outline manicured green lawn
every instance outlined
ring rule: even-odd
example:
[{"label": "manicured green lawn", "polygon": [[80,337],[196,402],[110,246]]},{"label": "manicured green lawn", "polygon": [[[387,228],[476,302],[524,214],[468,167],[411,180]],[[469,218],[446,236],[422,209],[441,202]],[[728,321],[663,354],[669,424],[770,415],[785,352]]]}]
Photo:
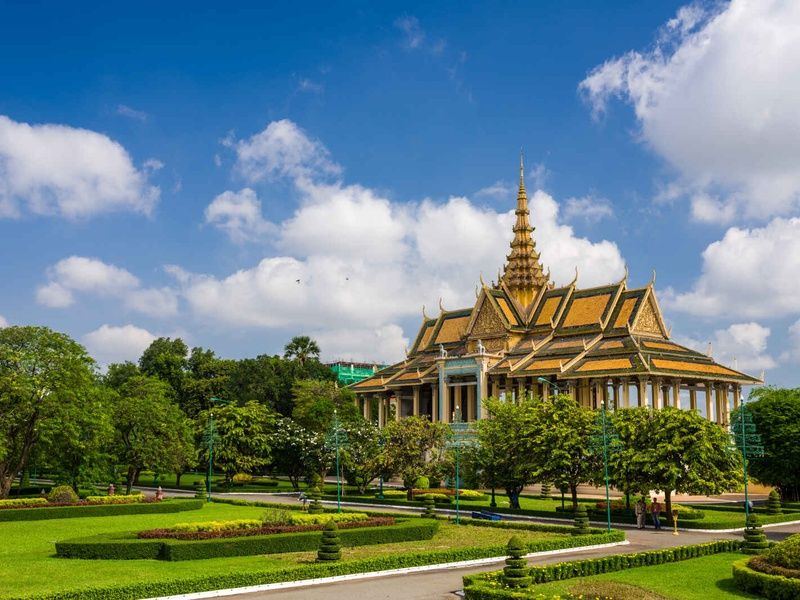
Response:
[{"label": "manicured green lawn", "polygon": [[[752,598],[758,597],[738,590],[734,587],[731,572],[731,566],[734,561],[742,559],[743,554],[724,553],[655,566],[637,568],[585,578],[566,580],[532,586],[529,591],[549,595],[570,593],[590,595],[595,590],[602,590],[607,582],[621,583],[637,587],[665,598],[680,600],[718,600]],[[645,594],[634,591],[630,598],[642,598]]]},{"label": "manicured green lawn", "polygon": [[[315,553],[296,553],[281,555],[255,556],[172,562],[153,560],[97,560],[85,561],[56,558],[54,554],[54,541],[103,533],[133,531],[171,525],[180,522],[259,518],[265,509],[257,507],[245,507],[222,504],[208,504],[202,510],[172,514],[66,519],[25,522],[0,523],[0,578],[3,582],[0,592],[0,599],[98,586],[123,585],[127,582],[156,582],[188,577],[222,575],[237,570],[283,568],[311,562]],[[343,550],[344,560],[409,551],[446,549],[467,546],[488,546],[505,544],[512,533],[506,530],[451,525],[443,523],[433,540],[382,545]],[[557,535],[537,532],[514,531],[525,540],[543,539]]]}]

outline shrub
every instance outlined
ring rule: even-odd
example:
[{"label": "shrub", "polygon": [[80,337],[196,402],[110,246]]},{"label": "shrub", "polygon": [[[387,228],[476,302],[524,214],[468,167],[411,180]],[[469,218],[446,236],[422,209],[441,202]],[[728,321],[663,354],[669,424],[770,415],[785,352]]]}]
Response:
[{"label": "shrub", "polygon": [[772,489],[769,494],[767,504],[767,514],[782,514],[783,510],[782,511],[781,501],[780,497],[776,490]]},{"label": "shrub", "polygon": [[86,496],[86,502],[93,504],[126,504],[139,503],[144,501],[144,495],[140,493],[129,495],[97,496]]},{"label": "shrub", "polygon": [[531,582],[531,578],[528,572],[526,559],[524,557],[526,548],[518,536],[512,536],[509,541],[507,547],[508,558],[505,561],[506,565],[503,570],[503,580],[506,586],[513,588],[524,588],[529,586]]},{"label": "shrub", "polygon": [[271,508],[261,515],[261,520],[262,524],[269,525],[287,525],[293,512],[284,508]]},{"label": "shrub", "polygon": [[590,533],[589,521],[585,505],[579,504],[575,512],[574,527],[571,535],[585,535]]},{"label": "shrub", "polygon": [[435,505],[435,499],[431,496],[426,496],[423,501],[424,503],[424,510],[422,514],[423,518],[436,518]]},{"label": "shrub", "polygon": [[48,499],[41,497],[37,497],[35,498],[24,498],[0,500],[0,509],[29,507],[40,506],[48,504]]},{"label": "shrub", "polygon": [[320,545],[318,550],[317,557],[317,561],[338,561],[341,557],[340,539],[336,522],[331,518],[325,526],[323,531]]},{"label": "shrub", "polygon": [[167,531],[180,532],[206,532],[225,531],[258,528],[263,526],[263,522],[259,520],[243,520],[216,521],[188,523],[179,523],[167,529]]},{"label": "shrub", "polygon": [[237,485],[244,485],[249,484],[253,481],[253,477],[251,475],[244,473],[237,473],[232,477],[232,482]]},{"label": "shrub", "polygon": [[430,479],[426,476],[419,476],[414,482],[413,487],[419,489],[428,489],[430,486]]},{"label": "shrub", "polygon": [[734,584],[738,589],[772,600],[788,600],[800,598],[800,579],[793,578],[760,572],[750,567],[750,563],[760,560],[764,557],[759,556],[751,559],[744,559],[733,564],[732,568]]},{"label": "shrub", "polygon": [[319,487],[315,486],[309,490],[308,496],[311,498],[311,502],[308,508],[308,513],[313,514],[318,514],[323,512],[323,510],[320,499],[321,499],[321,492]]},{"label": "shrub", "polygon": [[69,503],[73,504],[79,502],[79,497],[70,486],[63,485],[55,487],[51,490],[47,497],[48,502],[62,504]]},{"label": "shrub", "polygon": [[414,497],[418,500],[422,500],[424,502],[426,498],[433,498],[434,502],[443,503],[451,503],[451,498],[449,495],[441,493],[423,493]]},{"label": "shrub", "polygon": [[194,484],[194,497],[197,499],[205,499],[207,496],[207,491],[205,486],[203,482],[195,481]]},{"label": "shrub", "polygon": [[340,523],[366,521],[370,517],[365,513],[355,513],[351,512],[339,513],[329,513],[307,514],[293,512],[289,514],[288,520],[289,524],[295,525],[324,524],[330,521],[334,521]]},{"label": "shrub", "polygon": [[481,499],[485,497],[485,494],[477,490],[463,489],[459,489],[459,497],[466,499]]},{"label": "shrub", "polygon": [[788,569],[800,570],[800,534],[796,534],[787,538],[770,549],[764,556],[764,560],[770,564]]},{"label": "shrub", "polygon": [[752,513],[748,516],[745,529],[743,533],[744,541],[741,551],[747,554],[759,554],[763,552],[770,546],[756,515]]},{"label": "shrub", "polygon": [[7,521],[20,521],[43,520],[65,518],[114,516],[119,515],[166,513],[173,513],[192,510],[198,510],[202,508],[203,502],[199,500],[171,500],[159,502],[144,502],[129,504],[118,504],[98,505],[84,504],[61,506],[50,506],[34,507],[0,510],[0,522]]},{"label": "shrub", "polygon": [[[384,498],[400,498],[405,499],[407,496],[407,492],[403,490],[389,489],[383,491]],[[376,498],[380,496],[380,491],[375,494]]]},{"label": "shrub", "polygon": [[540,494],[540,498],[545,499],[550,498],[551,494],[551,486],[549,482],[543,482],[541,485]]}]

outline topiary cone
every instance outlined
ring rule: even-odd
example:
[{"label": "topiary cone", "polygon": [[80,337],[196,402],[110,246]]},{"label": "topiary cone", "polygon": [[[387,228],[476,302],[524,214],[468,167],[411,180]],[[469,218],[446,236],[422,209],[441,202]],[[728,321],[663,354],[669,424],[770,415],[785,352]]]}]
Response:
[{"label": "topiary cone", "polygon": [[550,498],[551,494],[551,487],[550,483],[544,481],[541,485],[540,494],[540,498],[544,499],[549,498]]},{"label": "topiary cone", "polygon": [[321,492],[319,488],[315,486],[310,489],[308,494],[311,499],[311,502],[308,509],[308,513],[313,514],[319,514],[323,512],[323,509],[320,501],[321,497]]},{"label": "topiary cone", "polygon": [[780,497],[776,490],[771,490],[768,497],[767,506],[767,514],[782,514],[783,510],[782,511],[781,501]]},{"label": "topiary cone", "polygon": [[341,558],[340,538],[339,537],[337,523],[331,518],[327,523],[323,531],[320,545],[317,556],[317,561],[335,561]]},{"label": "topiary cone", "polygon": [[765,535],[756,515],[751,513],[747,519],[746,527],[743,534],[744,542],[741,548],[741,552],[748,554],[760,554],[769,548],[769,543]]},{"label": "topiary cone", "polygon": [[590,533],[589,522],[586,507],[580,504],[579,504],[574,513],[574,527],[572,531],[572,535],[585,535]]},{"label": "topiary cone", "polygon": [[422,516],[426,518],[435,518],[436,514],[435,509],[435,501],[432,495],[429,494],[424,497],[424,510]]},{"label": "topiary cone", "polygon": [[503,580],[508,587],[517,588],[523,588],[528,587],[531,583],[531,578],[525,557],[525,547],[519,537],[514,536],[508,541],[507,548],[508,557],[505,561],[506,565],[503,570]]}]

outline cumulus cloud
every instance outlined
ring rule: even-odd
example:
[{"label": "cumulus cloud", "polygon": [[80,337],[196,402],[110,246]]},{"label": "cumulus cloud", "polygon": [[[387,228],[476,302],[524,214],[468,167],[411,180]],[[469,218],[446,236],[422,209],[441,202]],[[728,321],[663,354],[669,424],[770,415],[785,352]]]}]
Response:
[{"label": "cumulus cloud", "polygon": [[236,243],[264,240],[264,236],[275,233],[276,227],[262,217],[261,203],[257,196],[256,192],[249,188],[245,188],[237,192],[227,191],[217,196],[205,210],[205,221],[226,233],[230,239]]},{"label": "cumulus cloud", "polygon": [[767,352],[768,339],[771,333],[770,329],[755,322],[733,324],[725,329],[716,330],[710,340],[699,340],[692,338],[676,337],[676,341],[701,352],[706,352],[709,341],[711,343],[714,359],[721,364],[728,365],[742,371],[751,372],[775,368],[778,362]]},{"label": "cumulus cloud", "polygon": [[152,316],[169,316],[177,313],[177,298],[175,292],[169,288],[143,288],[138,278],[125,269],[105,263],[99,259],[79,256],[72,256],[61,260],[46,271],[48,282],[37,289],[36,297],[38,303],[51,308],[65,308],[75,303],[75,293],[91,294],[103,298],[113,298],[121,301],[126,308]]},{"label": "cumulus cloud", "polygon": [[693,218],[703,221],[724,222],[740,217],[761,219],[792,213],[800,204],[800,112],[796,111],[800,102],[796,58],[800,53],[800,3],[777,0],[734,0],[729,3],[716,3],[707,11],[696,5],[685,7],[661,29],[652,47],[645,51],[630,51],[595,68],[579,85],[597,115],[605,111],[611,98],[620,98],[630,103],[641,128],[641,138],[678,171],[681,195],[691,198]]},{"label": "cumulus cloud", "polygon": [[145,329],[130,324],[122,326],[113,326],[104,324],[97,329],[84,335],[82,340],[91,355],[95,358],[98,363],[104,367],[112,363],[138,360],[144,350],[158,337]]},{"label": "cumulus cloud", "polygon": [[599,198],[592,195],[581,197],[574,197],[567,199],[565,206],[564,215],[566,219],[571,220],[581,219],[588,222],[596,222],[606,218],[612,217],[614,213],[610,201],[604,198]]},{"label": "cumulus cloud", "polygon": [[[401,358],[405,339],[397,321],[419,313],[422,302],[434,307],[441,296],[448,308],[472,306],[480,272],[485,272],[487,281],[503,264],[512,235],[513,202],[502,212],[478,206],[468,198],[452,197],[443,202],[426,199],[416,203],[397,203],[375,190],[341,181],[335,174],[328,151],[291,122],[281,121],[243,142],[228,142],[237,153],[236,170],[252,181],[282,177],[293,185],[300,202],[292,215],[277,225],[275,247],[281,255],[265,258],[256,265],[223,277],[189,273],[175,266],[170,269],[194,313],[201,318],[240,327],[308,327],[316,330],[316,337],[329,343],[329,356],[358,359],[378,358],[385,360]],[[581,285],[606,283],[621,276],[624,266],[617,246],[607,241],[595,242],[576,236],[572,228],[560,221],[557,201],[543,191],[531,195],[532,220],[543,258],[558,283],[571,281],[576,264],[582,269]],[[369,352],[361,355],[363,343]]]},{"label": "cumulus cloud", "polygon": [[9,324],[6,318],[4,318],[1,314],[0,316],[0,328],[3,328],[8,326]]},{"label": "cumulus cloud", "polygon": [[690,290],[684,292],[668,289],[663,297],[665,307],[696,315],[741,318],[773,318],[800,313],[798,302],[800,295],[800,218],[785,219],[776,217],[766,227],[747,229],[731,227],[721,240],[713,242],[704,250],[702,272]]},{"label": "cumulus cloud", "polygon": [[0,217],[19,217],[26,212],[37,215],[55,215],[73,219],[82,218],[115,211],[128,211],[149,214],[157,202],[160,194],[159,188],[148,183],[147,169],[136,169],[127,151],[118,143],[104,135],[93,131],[52,124],[38,125],[16,122],[0,114]]},{"label": "cumulus cloud", "polygon": [[132,108],[128,106],[123,104],[119,104],[116,109],[117,114],[137,121],[144,122],[148,120],[149,116],[146,112]]},{"label": "cumulus cloud", "polygon": [[788,349],[781,354],[781,361],[789,363],[800,364],[800,318],[788,328],[789,340]]}]

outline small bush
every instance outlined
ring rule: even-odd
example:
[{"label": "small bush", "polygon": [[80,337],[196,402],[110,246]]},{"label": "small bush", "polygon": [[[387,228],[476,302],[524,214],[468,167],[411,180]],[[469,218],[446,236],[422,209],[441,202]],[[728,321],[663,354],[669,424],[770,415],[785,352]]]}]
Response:
[{"label": "small bush", "polygon": [[332,519],[327,522],[323,531],[320,545],[318,550],[317,557],[317,561],[338,561],[341,557],[340,539],[337,526],[335,521]]},{"label": "small bush", "polygon": [[[383,491],[384,498],[400,498],[405,499],[407,496],[407,492],[403,490],[389,489]],[[380,491],[375,494],[376,498],[380,496]]]},{"label": "small bush", "polygon": [[0,500],[0,509],[13,508],[17,508],[39,506],[48,504],[48,499],[41,497],[34,498],[24,498]]},{"label": "small bush", "polygon": [[787,538],[770,549],[765,553],[764,560],[770,564],[788,569],[800,570],[800,534],[796,534]]},{"label": "small bush", "polygon": [[259,520],[243,520],[216,521],[188,523],[178,523],[171,527],[167,528],[167,531],[180,532],[206,532],[225,531],[258,528],[263,526],[263,522]]},{"label": "small bush", "polygon": [[734,584],[738,589],[772,600],[792,600],[800,597],[800,579],[760,572],[750,567],[751,564],[764,558],[760,556],[735,562],[732,567]]},{"label": "small bush", "polygon": [[51,490],[47,497],[48,502],[62,504],[73,504],[79,502],[79,497],[70,486],[63,485],[55,487]]},{"label": "small bush", "polygon": [[540,498],[545,499],[550,498],[551,494],[551,487],[550,483],[544,481],[541,485],[540,494]]},{"label": "small bush", "polygon": [[513,588],[524,588],[529,586],[531,582],[531,578],[528,572],[526,559],[524,557],[526,548],[518,536],[512,536],[507,545],[507,551],[508,557],[505,561],[506,565],[503,570],[503,580],[506,586]]},{"label": "small bush", "polygon": [[767,504],[767,513],[775,515],[783,513],[780,497],[776,490],[772,489],[769,494]]},{"label": "small bush", "polygon": [[244,473],[238,473],[233,476],[232,481],[235,485],[246,485],[252,483],[253,479],[251,475]]},{"label": "small bush", "polygon": [[574,513],[575,514],[574,527],[572,531],[572,535],[585,535],[590,533],[589,521],[585,505],[579,504]]},{"label": "small bush", "polygon": [[128,495],[98,496],[86,496],[86,502],[93,504],[126,504],[139,503],[144,501],[144,495],[140,493]]},{"label": "small bush", "polygon": [[426,489],[430,488],[430,479],[426,476],[420,476],[414,481],[413,487],[419,489]]},{"label": "small bush", "polygon": [[294,512],[289,514],[288,522],[292,525],[324,524],[330,521],[334,521],[339,523],[367,521],[370,517],[365,513],[330,513],[308,514]]},{"label": "small bush", "polygon": [[435,499],[431,496],[426,496],[423,501],[424,503],[424,510],[422,514],[423,518],[436,518],[435,503]]},{"label": "small bush", "polygon": [[741,549],[742,552],[748,554],[761,554],[770,546],[756,515],[751,513],[747,519],[746,527],[743,534],[744,539],[744,543]]},{"label": "small bush", "polygon": [[431,498],[437,503],[450,503],[453,501],[449,495],[440,493],[423,493],[416,496],[415,495],[415,499],[425,501],[426,498]]},{"label": "small bush", "polygon": [[321,492],[319,487],[315,486],[309,490],[308,496],[312,499],[308,508],[308,513],[313,514],[318,514],[323,512],[323,508],[321,502]]}]

